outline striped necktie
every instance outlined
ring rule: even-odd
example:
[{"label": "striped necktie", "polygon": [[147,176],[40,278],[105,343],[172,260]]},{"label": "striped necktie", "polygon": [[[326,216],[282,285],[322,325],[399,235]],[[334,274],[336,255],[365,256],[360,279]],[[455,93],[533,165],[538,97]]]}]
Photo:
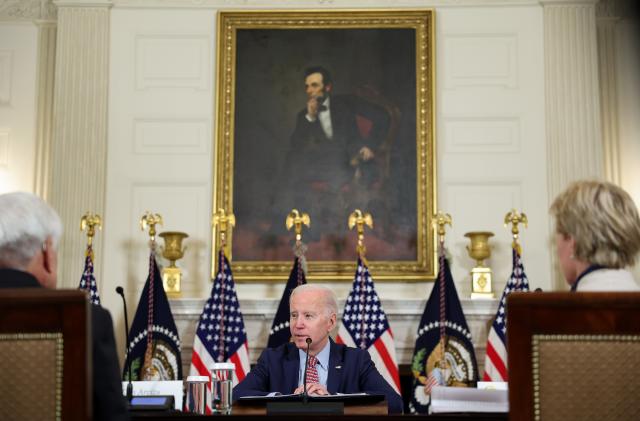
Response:
[{"label": "striped necktie", "polygon": [[307,372],[307,384],[319,383],[319,377],[318,372],[316,366],[317,362],[317,358],[314,356],[309,355],[308,361]]}]

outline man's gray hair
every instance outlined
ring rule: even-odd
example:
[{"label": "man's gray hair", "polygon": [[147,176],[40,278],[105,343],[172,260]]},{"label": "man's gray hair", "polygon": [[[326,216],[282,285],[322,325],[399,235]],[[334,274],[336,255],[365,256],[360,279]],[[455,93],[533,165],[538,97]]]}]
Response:
[{"label": "man's gray hair", "polygon": [[55,249],[62,233],[62,223],[56,211],[40,198],[32,193],[22,192],[14,192],[0,195],[0,267],[19,269],[25,269],[34,256],[44,248],[46,239],[50,238]]},{"label": "man's gray hair", "polygon": [[296,287],[291,293],[289,303],[293,299],[294,295],[301,292],[321,292],[324,299],[324,306],[326,310],[328,318],[333,314],[338,314],[338,308],[337,299],[335,294],[332,289],[322,285],[314,284],[304,284]]}]

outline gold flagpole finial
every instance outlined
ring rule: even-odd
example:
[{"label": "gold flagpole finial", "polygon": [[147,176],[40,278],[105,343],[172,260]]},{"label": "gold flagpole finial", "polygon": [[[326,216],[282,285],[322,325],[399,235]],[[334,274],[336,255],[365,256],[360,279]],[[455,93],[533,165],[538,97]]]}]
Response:
[{"label": "gold flagpole finial", "polygon": [[161,215],[157,214],[153,214],[149,211],[145,211],[147,212],[141,217],[140,222],[141,231],[145,231],[148,227],[149,231],[149,235],[152,246],[156,245],[155,244],[156,229],[156,225],[163,225],[163,220]]},{"label": "gold flagpole finial", "polygon": [[96,227],[99,231],[102,227],[102,223],[101,218],[98,214],[94,214],[90,212],[86,212],[81,218],[80,225],[80,231],[87,231],[87,244],[88,248],[92,247],[92,242],[94,235],[95,237]]},{"label": "gold flagpole finial", "polygon": [[437,225],[438,229],[437,234],[438,232],[439,243],[444,243],[444,239],[446,232],[444,227],[448,224],[451,228],[452,224],[452,219],[450,214],[439,211],[433,218],[433,225]]},{"label": "gold flagpole finial", "polygon": [[357,229],[358,240],[357,251],[361,258],[365,260],[366,248],[364,242],[364,227],[365,225],[372,229],[373,227],[373,219],[371,214],[367,212],[363,213],[360,209],[357,209],[349,215],[348,220],[348,225],[349,229],[353,229],[354,225]]},{"label": "gold flagpole finial", "polygon": [[526,214],[520,213],[515,209],[511,209],[505,216],[504,221],[504,226],[507,228],[508,224],[512,224],[511,230],[513,238],[512,247],[520,254],[522,253],[522,249],[519,243],[519,224],[523,224],[526,229],[528,226],[528,220]]},{"label": "gold flagpole finial", "polygon": [[299,244],[302,240],[302,224],[310,228],[310,216],[306,213],[300,213],[297,209],[293,209],[287,216],[285,222],[286,229],[290,231],[293,226],[294,228],[296,244]]},{"label": "gold flagpole finial", "polygon": [[229,233],[235,226],[236,222],[235,216],[232,212],[227,214],[223,208],[219,208],[217,212],[213,216],[211,221],[213,226],[218,227],[219,235],[219,243],[221,248],[226,249],[227,245],[227,241]]}]

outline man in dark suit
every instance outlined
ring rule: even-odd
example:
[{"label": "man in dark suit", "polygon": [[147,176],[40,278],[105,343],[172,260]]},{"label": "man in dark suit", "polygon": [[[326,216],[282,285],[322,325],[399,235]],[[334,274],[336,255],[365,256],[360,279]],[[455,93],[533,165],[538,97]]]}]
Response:
[{"label": "man in dark suit", "polygon": [[267,348],[260,357],[256,365],[233,391],[234,399],[244,396],[255,396],[271,394],[299,394],[303,392],[304,363],[306,359],[307,339],[312,339],[309,348],[309,363],[307,369],[307,392],[311,395],[324,395],[340,393],[358,393],[385,394],[390,412],[401,413],[403,405],[401,398],[378,372],[367,351],[336,344],[328,335],[336,325],[337,311],[337,302],[334,294],[328,287],[312,284],[305,284],[294,289],[290,297],[290,328],[293,341],[276,348]]},{"label": "man in dark suit", "polygon": [[[57,282],[57,245],[62,232],[62,224],[56,212],[41,199],[30,193],[17,192],[0,195],[0,288],[43,288],[55,289]],[[107,310],[95,305],[91,305],[93,372],[93,420],[124,420],[129,419],[125,400],[123,396],[111,316]]]},{"label": "man in dark suit", "polygon": [[[279,211],[287,212],[292,208],[302,209],[310,214],[314,222],[308,232],[314,240],[321,234],[341,232],[351,211],[356,207],[366,207],[367,203],[352,203],[356,179],[359,188],[367,189],[371,181],[377,177],[377,167],[375,163],[376,151],[389,126],[389,115],[380,107],[353,95],[333,95],[333,80],[328,70],[320,66],[306,68],[305,77],[306,107],[297,114],[295,128],[291,137],[283,180],[285,187],[281,193],[289,196]],[[368,132],[365,140],[363,131]]]}]

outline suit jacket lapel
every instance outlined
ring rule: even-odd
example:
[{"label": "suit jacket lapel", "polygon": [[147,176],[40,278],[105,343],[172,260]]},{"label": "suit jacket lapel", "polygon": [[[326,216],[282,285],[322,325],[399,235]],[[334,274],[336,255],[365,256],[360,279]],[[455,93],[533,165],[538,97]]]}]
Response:
[{"label": "suit jacket lapel", "polygon": [[286,346],[287,351],[287,355],[284,361],[284,366],[283,368],[285,376],[284,377],[284,384],[286,389],[281,392],[284,394],[291,394],[298,387],[299,373],[299,353],[297,349],[294,344],[290,343]]},{"label": "suit jacket lapel", "polygon": [[330,394],[336,394],[339,390],[339,386],[341,383],[342,375],[344,368],[342,367],[343,361],[343,357],[341,347],[335,343],[331,338],[330,340],[330,352],[328,372],[327,385],[327,389]]}]

